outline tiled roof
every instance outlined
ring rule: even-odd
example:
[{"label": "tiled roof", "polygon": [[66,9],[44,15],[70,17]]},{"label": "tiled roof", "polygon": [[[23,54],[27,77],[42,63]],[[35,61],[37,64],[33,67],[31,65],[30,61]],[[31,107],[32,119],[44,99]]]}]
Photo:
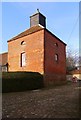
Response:
[{"label": "tiled roof", "polygon": [[0,65],[6,65],[8,61],[8,52],[0,54]]},{"label": "tiled roof", "polygon": [[7,41],[9,42],[17,39],[28,35],[41,30],[44,29],[48,31],[49,33],[55,37],[65,45],[67,45],[65,43],[52,33],[41,25],[37,25],[32,27],[31,27],[23,32],[21,33],[9,40]]},{"label": "tiled roof", "polygon": [[70,72],[73,74],[81,74],[81,69],[79,70],[74,70]]},{"label": "tiled roof", "polygon": [[35,26],[34,26],[28,29],[21,33],[9,40],[8,41],[8,42],[14,40],[25,36],[38,31],[43,29],[45,28],[39,25]]}]

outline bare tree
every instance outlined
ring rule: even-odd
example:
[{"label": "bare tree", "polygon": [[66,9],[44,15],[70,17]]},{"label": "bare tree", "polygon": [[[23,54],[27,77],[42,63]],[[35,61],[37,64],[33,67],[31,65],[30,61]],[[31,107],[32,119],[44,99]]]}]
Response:
[{"label": "bare tree", "polygon": [[78,63],[80,67],[81,65],[81,56],[79,56],[79,58]]},{"label": "bare tree", "polygon": [[78,64],[78,55],[77,57],[75,50],[73,53],[72,50],[68,50],[66,58],[66,66],[68,71],[71,70],[76,69],[76,65]]}]

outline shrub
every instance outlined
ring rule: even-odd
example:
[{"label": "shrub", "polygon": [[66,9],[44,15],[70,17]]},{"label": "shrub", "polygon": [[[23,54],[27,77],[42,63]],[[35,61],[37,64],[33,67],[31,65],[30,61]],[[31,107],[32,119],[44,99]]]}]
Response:
[{"label": "shrub", "polygon": [[40,73],[34,72],[3,72],[2,75],[2,90],[3,94],[5,92],[16,92],[28,90],[39,89],[43,87],[43,77]]}]

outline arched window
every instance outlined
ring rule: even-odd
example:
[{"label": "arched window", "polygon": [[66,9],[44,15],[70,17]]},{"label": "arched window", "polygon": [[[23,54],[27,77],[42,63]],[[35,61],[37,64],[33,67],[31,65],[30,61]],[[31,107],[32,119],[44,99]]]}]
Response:
[{"label": "arched window", "polygon": [[55,60],[57,63],[58,59],[58,54],[55,54]]},{"label": "arched window", "polygon": [[58,47],[58,43],[55,43],[55,46]]},{"label": "arched window", "polygon": [[25,42],[23,41],[22,40],[21,45],[25,45]]}]

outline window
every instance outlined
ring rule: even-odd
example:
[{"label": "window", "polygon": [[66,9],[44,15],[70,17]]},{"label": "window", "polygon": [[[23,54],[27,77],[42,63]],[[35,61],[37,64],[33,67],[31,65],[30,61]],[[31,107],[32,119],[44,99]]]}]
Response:
[{"label": "window", "polygon": [[7,67],[5,66],[3,66],[2,69],[3,72],[7,72]]},{"label": "window", "polygon": [[55,60],[57,63],[58,59],[58,54],[55,54]]},{"label": "window", "polygon": [[58,47],[58,45],[59,44],[55,43],[55,46]]},{"label": "window", "polygon": [[22,40],[21,45],[25,45],[25,42],[23,41]]},{"label": "window", "polygon": [[26,66],[26,53],[24,52],[25,53],[21,53],[21,67]]}]

